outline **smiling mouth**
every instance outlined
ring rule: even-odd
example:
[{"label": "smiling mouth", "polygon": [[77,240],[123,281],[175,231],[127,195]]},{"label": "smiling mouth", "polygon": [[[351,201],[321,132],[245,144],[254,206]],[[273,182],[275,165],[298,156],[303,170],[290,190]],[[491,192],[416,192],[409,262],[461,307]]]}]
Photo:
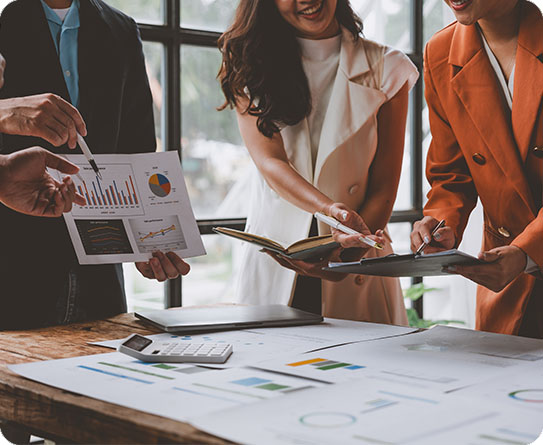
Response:
[{"label": "smiling mouth", "polygon": [[303,10],[298,12],[299,15],[306,16],[312,16],[318,14],[323,8],[324,4],[324,0],[320,1],[314,5],[307,8]]},{"label": "smiling mouth", "polygon": [[466,8],[471,2],[472,4],[472,0],[450,0],[450,3],[453,9],[457,10],[462,10]]}]

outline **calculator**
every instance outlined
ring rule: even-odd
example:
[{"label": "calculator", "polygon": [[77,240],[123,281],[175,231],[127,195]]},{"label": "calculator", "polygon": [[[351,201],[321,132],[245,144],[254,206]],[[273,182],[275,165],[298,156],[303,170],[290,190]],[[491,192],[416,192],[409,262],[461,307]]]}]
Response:
[{"label": "calculator", "polygon": [[186,362],[199,363],[217,363],[221,364],[225,362],[233,352],[233,348],[231,344],[221,343],[210,343],[212,342],[199,343],[184,341],[173,338],[167,341],[155,341],[137,334],[132,334],[118,347],[118,351],[138,359],[145,362],[167,362],[182,363]]}]

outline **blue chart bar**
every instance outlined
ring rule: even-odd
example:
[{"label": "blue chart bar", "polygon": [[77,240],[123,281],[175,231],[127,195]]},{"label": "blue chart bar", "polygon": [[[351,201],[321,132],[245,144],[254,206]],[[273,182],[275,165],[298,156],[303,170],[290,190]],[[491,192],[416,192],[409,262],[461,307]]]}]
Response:
[{"label": "blue chart bar", "polygon": [[103,370],[83,365],[79,365],[78,367],[84,369],[104,374],[111,376],[129,380],[134,381],[141,383],[148,384],[153,384],[154,382],[144,380],[132,377]]}]

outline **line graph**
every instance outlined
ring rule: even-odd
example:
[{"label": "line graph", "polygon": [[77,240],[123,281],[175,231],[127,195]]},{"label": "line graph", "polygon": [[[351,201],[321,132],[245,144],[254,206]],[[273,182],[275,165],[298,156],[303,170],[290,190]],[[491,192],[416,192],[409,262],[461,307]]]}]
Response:
[{"label": "line graph", "polygon": [[174,230],[176,230],[176,226],[172,224],[171,226],[160,230],[155,232],[151,232],[143,236],[138,237],[142,242],[148,239],[151,239],[161,235],[163,236],[170,232]]},{"label": "line graph", "polygon": [[151,253],[158,250],[165,252],[187,249],[187,245],[177,216],[172,215],[150,219],[146,218],[135,218],[129,220],[130,224],[138,249],[140,253]]},{"label": "line graph", "polygon": [[75,220],[75,224],[79,233],[84,249],[87,255],[120,254],[129,253],[133,253],[128,237],[123,224],[122,220]]}]

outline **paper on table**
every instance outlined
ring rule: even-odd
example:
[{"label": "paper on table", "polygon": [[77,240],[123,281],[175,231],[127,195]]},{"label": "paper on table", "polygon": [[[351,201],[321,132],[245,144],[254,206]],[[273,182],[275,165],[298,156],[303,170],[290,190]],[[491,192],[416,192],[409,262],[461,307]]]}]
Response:
[{"label": "paper on table", "polygon": [[[79,173],[72,178],[79,193],[85,197],[87,205],[83,206],[75,205],[70,213],[63,214],[80,264],[93,264],[147,261],[154,251],[175,252],[185,258],[203,255],[205,251],[191,207],[177,152],[112,155],[94,155],[103,179],[98,178],[83,155],[66,155],[67,159],[80,167]],[[62,174],[56,171],[50,171],[59,180]]]},{"label": "paper on table", "polygon": [[29,379],[65,390],[119,405],[177,420],[186,420],[190,417],[282,396],[306,389],[322,386],[322,384],[288,376],[283,376],[252,369],[215,370],[190,364],[145,364],[119,353],[109,353],[66,359],[31,363],[9,366],[11,370]]},{"label": "paper on table", "polygon": [[[500,428],[505,422],[516,423],[516,429],[534,439],[539,433],[537,426],[543,423],[538,415],[488,404],[451,394],[443,394],[397,384],[366,379],[362,379],[345,384],[339,384],[292,394],[284,397],[237,408],[222,412],[218,415],[209,415],[190,420],[193,425],[210,433],[237,442],[252,444],[329,444],[333,443],[350,444],[414,444],[427,443],[454,444],[469,443],[464,440],[448,441],[450,433],[462,438],[462,431],[487,431],[489,427]],[[443,438],[437,442],[431,440],[438,436]]]},{"label": "paper on table", "polygon": [[[523,369],[522,373],[517,372],[494,378],[460,390],[455,392],[457,394],[485,400],[486,402],[506,404],[513,408],[524,409],[532,411],[536,411],[543,415],[543,367],[539,364],[534,363],[530,366]],[[543,431],[543,419],[541,425]]]},{"label": "paper on table", "polygon": [[330,383],[336,383],[371,375],[375,378],[390,381],[402,382],[409,385],[446,391],[457,389],[496,375],[510,373],[513,366],[526,366],[532,363],[526,359],[540,356],[543,350],[542,341],[447,327],[437,327],[427,331],[373,342],[355,343],[319,352],[276,358],[256,364],[258,368],[314,379]]},{"label": "paper on table", "polygon": [[[176,336],[171,334],[157,334],[147,337],[151,339],[162,341],[174,338],[182,341],[199,342],[211,342],[232,343],[234,352],[225,364],[211,364],[205,365],[220,368],[225,368],[237,366],[250,366],[280,354],[294,354],[307,352],[350,342],[371,340],[410,333],[417,329],[398,326],[331,319],[325,319],[324,323],[316,325],[275,328],[268,328],[221,332],[202,334]],[[100,346],[116,348],[124,339],[93,343]]]}]

